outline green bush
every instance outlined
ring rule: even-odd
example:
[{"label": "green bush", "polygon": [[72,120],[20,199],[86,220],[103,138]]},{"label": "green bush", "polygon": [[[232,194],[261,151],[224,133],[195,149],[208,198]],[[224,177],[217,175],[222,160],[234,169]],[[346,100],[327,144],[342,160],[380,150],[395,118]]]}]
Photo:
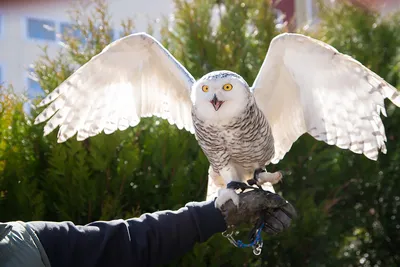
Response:
[{"label": "green bush", "polygon": [[[33,119],[38,111],[33,109],[31,118],[23,113],[22,99],[5,88],[1,90],[0,131],[0,217],[1,221],[18,220],[70,220],[80,225],[99,219],[127,218],[162,209],[177,209],[189,201],[205,199],[208,162],[193,136],[158,118],[143,119],[137,127],[109,135],[102,134],[79,143],[73,139],[61,144],[56,144],[56,133],[42,137],[43,125],[33,125]],[[363,157],[325,144],[305,135],[296,142],[283,161],[268,170],[285,170],[284,181],[275,188],[297,207],[299,216],[288,231],[273,237],[265,236],[263,254],[257,258],[248,250],[235,248],[218,234],[205,244],[199,245],[190,253],[175,262],[173,266],[400,266],[400,259],[397,249],[400,245],[400,225],[398,217],[400,198],[399,156],[400,152],[399,138],[400,112],[388,104],[388,118],[384,120],[388,137],[388,155],[381,155],[376,163]],[[275,16],[268,0],[193,0],[189,2],[177,0],[173,23],[165,21],[162,30],[162,42],[171,52],[197,78],[212,70],[227,69],[240,73],[251,85],[258,72],[272,38],[287,28],[275,26]],[[345,3],[332,8],[320,7],[320,24],[306,33],[332,44],[340,51],[350,54],[394,85],[399,85],[400,13],[383,18]],[[77,38],[66,36],[66,46],[56,58],[49,58],[45,49],[43,55],[35,65],[35,71],[40,80],[40,85],[48,92],[52,90],[81,65],[103,49],[111,40],[109,18],[106,5],[100,1],[94,1],[94,14],[87,20],[78,6],[70,14],[86,40],[84,44]],[[123,22],[124,33],[128,34],[134,30],[133,20]],[[211,11],[216,12],[219,24],[211,23]]]}]

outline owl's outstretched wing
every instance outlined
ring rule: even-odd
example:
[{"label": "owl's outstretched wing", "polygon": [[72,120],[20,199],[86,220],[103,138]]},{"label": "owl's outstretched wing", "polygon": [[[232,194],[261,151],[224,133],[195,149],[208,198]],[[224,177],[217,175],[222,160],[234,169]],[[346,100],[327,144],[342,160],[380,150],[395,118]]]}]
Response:
[{"label": "owl's outstretched wing", "polygon": [[58,142],[63,142],[77,133],[77,140],[83,140],[104,131],[107,135],[118,130],[124,130],[139,123],[141,117],[156,116],[166,119],[180,129],[184,128],[188,131],[194,133],[191,115],[192,103],[190,99],[190,88],[195,81],[191,74],[153,37],[145,33],[136,33],[117,40],[109,45],[101,52],[80,68],[53,91],[43,99],[39,106],[49,105],[36,118],[35,123],[39,123],[51,118],[45,125],[44,130],[45,136],[59,126]]},{"label": "owl's outstretched wing", "polygon": [[384,104],[384,99],[389,98],[395,105],[400,106],[400,96],[397,90],[376,74],[351,57],[341,53],[331,46],[315,39],[299,34],[281,34],[273,39],[260,71],[252,87],[257,104],[262,110],[271,125],[275,143],[275,157],[271,162],[276,163],[283,158],[297,139],[306,132],[318,140],[364,155],[370,159],[377,160],[379,150],[386,154],[386,136],[380,113],[386,115]]}]

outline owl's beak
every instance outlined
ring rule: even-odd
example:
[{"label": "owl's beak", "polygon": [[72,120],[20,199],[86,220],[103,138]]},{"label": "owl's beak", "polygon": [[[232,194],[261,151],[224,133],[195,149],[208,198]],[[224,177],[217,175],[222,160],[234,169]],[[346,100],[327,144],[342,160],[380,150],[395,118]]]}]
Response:
[{"label": "owl's beak", "polygon": [[214,94],[213,99],[210,101],[213,106],[216,112],[217,111],[218,111],[220,107],[221,107],[224,102],[225,101],[219,101],[216,95],[217,94]]}]

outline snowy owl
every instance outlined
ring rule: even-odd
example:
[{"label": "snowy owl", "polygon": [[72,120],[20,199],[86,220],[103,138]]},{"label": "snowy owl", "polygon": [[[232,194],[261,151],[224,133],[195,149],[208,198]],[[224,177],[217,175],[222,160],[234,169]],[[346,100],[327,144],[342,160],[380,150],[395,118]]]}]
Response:
[{"label": "snowy owl", "polygon": [[[270,173],[265,170],[266,165],[280,161],[299,137],[306,133],[321,141],[364,155],[369,159],[377,160],[379,151],[386,153],[386,136],[380,113],[386,116],[384,99],[389,98],[396,106],[400,106],[400,96],[396,89],[356,60],[339,52],[333,47],[318,40],[299,34],[281,34],[273,39],[254,84],[250,87],[240,75],[226,70],[208,73],[196,81],[188,71],[153,37],[145,33],[137,33],[116,40],[74,73],[40,102],[39,106],[48,105],[35,120],[36,124],[48,120],[44,128],[44,135],[48,134],[60,125],[57,142],[63,142],[77,134],[77,139],[82,140],[103,132],[108,134],[137,125],[141,117],[158,116],[177,126],[194,134],[210,163],[207,199],[216,197],[216,206],[220,208],[229,198],[238,206],[238,194],[234,191],[248,180],[254,178],[259,186],[272,190],[272,185],[282,178],[281,172]],[[227,184],[237,184],[233,188]]]}]

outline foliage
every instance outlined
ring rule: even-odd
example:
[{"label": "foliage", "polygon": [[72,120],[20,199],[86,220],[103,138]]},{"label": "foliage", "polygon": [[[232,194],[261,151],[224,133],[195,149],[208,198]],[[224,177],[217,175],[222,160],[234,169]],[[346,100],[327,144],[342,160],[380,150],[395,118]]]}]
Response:
[{"label": "foliage", "polygon": [[[101,219],[126,218],[161,209],[176,209],[190,201],[203,199],[205,195],[208,163],[192,135],[179,130],[158,118],[144,119],[137,127],[109,135],[101,134],[82,142],[70,140],[62,144],[56,144],[56,133],[42,137],[43,125],[33,125],[32,121],[38,111],[34,109],[30,118],[23,113],[22,100],[4,88],[1,90],[0,131],[0,212],[2,221],[17,220],[70,220],[80,224]],[[363,157],[319,142],[308,136],[301,137],[279,165],[268,167],[271,171],[280,169],[285,172],[284,182],[276,186],[276,190],[295,205],[300,215],[291,229],[277,236],[266,237],[262,256],[257,258],[248,250],[233,248],[227,240],[217,235],[205,244],[199,245],[190,253],[171,265],[194,266],[400,266],[400,260],[396,248],[400,246],[398,215],[400,203],[400,181],[398,164],[400,152],[396,127],[400,122],[400,112],[388,104],[388,119],[384,120],[388,137],[388,155],[382,155],[377,163]],[[197,78],[210,71],[218,69],[228,69],[239,73],[251,84],[256,76],[272,38],[287,28],[275,26],[275,16],[268,0],[195,0],[189,1],[175,0],[176,9],[173,21],[166,21],[162,30],[162,42],[171,52]],[[320,6],[320,23],[306,33],[332,44],[340,51],[350,54],[394,85],[399,85],[400,14],[393,14],[385,18],[345,3],[332,7]],[[101,0],[96,0],[91,7],[94,13],[85,17],[86,10],[77,5],[71,12],[72,20],[76,22],[73,31],[79,30],[80,35],[70,33],[65,36],[65,47],[56,58],[48,58],[46,51],[35,65],[35,71],[45,92],[51,91],[74,71],[111,42],[111,27],[106,5]],[[125,36],[134,30],[134,21],[128,20],[123,23]]]}]

